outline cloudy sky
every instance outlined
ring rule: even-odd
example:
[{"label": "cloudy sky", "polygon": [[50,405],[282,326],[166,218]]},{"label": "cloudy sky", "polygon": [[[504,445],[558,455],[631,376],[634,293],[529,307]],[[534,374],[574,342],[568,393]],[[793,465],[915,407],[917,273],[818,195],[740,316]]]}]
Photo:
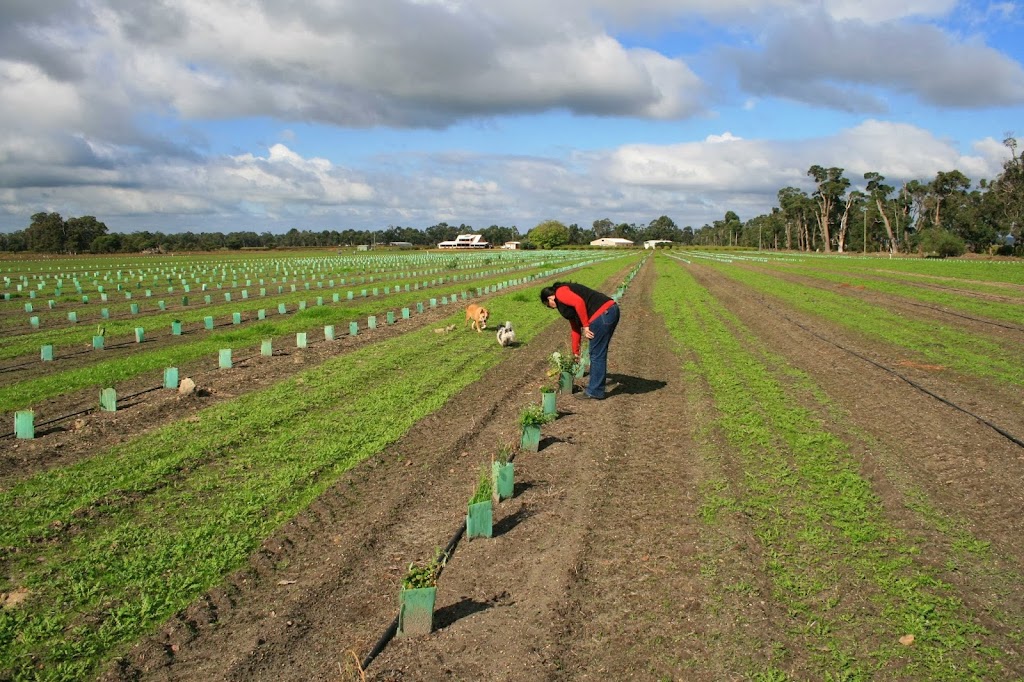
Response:
[{"label": "cloudy sky", "polygon": [[425,227],[440,222],[516,226],[523,232],[547,218],[589,227],[597,219],[644,224],[661,215],[696,228],[733,210],[744,220],[771,210],[778,190],[788,185],[811,189],[805,172],[812,164],[843,167],[856,186],[866,171],[880,171],[891,185],[957,168],[976,181],[997,176],[1007,152],[1001,141],[1007,133],[1024,136],[1024,8],[1018,2],[959,2],[952,0],[16,0],[0,2],[0,230],[24,229],[37,211],[96,216],[114,230],[206,231]]}]

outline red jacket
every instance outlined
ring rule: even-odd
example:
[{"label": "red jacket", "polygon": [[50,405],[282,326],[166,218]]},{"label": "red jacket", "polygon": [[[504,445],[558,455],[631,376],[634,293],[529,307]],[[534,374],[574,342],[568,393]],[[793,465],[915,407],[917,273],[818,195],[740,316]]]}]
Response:
[{"label": "red jacket", "polygon": [[576,283],[569,283],[558,287],[555,291],[555,304],[560,314],[570,322],[571,330],[571,343],[573,355],[579,356],[580,352],[582,328],[590,326],[590,320],[597,317],[615,304],[614,300],[600,292]]}]

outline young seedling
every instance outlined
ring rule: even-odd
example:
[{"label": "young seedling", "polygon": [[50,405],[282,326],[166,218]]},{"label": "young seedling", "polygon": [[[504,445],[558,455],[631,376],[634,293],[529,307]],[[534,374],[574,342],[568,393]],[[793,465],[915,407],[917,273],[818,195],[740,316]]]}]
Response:
[{"label": "young seedling", "polygon": [[447,554],[440,548],[436,548],[433,558],[424,563],[411,562],[402,581],[402,588],[408,590],[436,587],[438,577],[448,558]]}]

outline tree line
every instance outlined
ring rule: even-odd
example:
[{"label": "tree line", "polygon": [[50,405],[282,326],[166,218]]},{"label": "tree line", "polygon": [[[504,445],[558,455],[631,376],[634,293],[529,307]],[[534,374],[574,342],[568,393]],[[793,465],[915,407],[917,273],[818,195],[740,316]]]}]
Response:
[{"label": "tree line", "polygon": [[424,249],[466,233],[479,233],[494,246],[518,240],[528,248],[552,248],[587,244],[601,237],[619,237],[633,241],[666,240],[682,245],[750,247],[761,249],[837,252],[915,252],[945,256],[962,254],[964,250],[1024,255],[1024,156],[1018,153],[1017,140],[1008,133],[1003,142],[1011,153],[995,180],[982,179],[977,187],[959,170],[940,172],[930,181],[912,180],[896,188],[877,172],[864,173],[862,187],[855,189],[843,168],[812,165],[807,172],[815,187],[811,193],[793,186],[778,190],[778,205],[769,212],[744,221],[730,209],[722,218],[699,228],[679,227],[665,214],[645,224],[615,223],[607,218],[595,220],[589,229],[548,219],[521,235],[519,228],[495,225],[478,230],[464,224],[455,227],[444,222],[422,229],[392,225],[382,230],[301,230],[294,228],[282,234],[250,231],[169,233],[144,231],[125,233],[110,232],[105,224],[93,216],[62,218],[59,213],[36,213],[26,229],[0,235],[0,251],[56,253],[120,253],[194,251],[255,248],[335,247],[405,242]]},{"label": "tree line", "polygon": [[864,251],[913,252],[938,255],[959,255],[968,251],[1024,255],[1024,158],[1019,154],[1017,140],[1008,133],[1003,142],[1011,153],[995,180],[982,179],[974,189],[972,181],[958,170],[937,173],[931,181],[912,180],[897,188],[885,183],[885,177],[876,172],[863,173],[863,187],[854,190],[843,168],[814,165],[806,171],[816,187],[810,194],[794,186],[778,190],[778,205],[769,214],[758,216],[744,223],[733,211],[699,231],[696,243],[707,245],[753,246],[758,248],[834,252]]}]

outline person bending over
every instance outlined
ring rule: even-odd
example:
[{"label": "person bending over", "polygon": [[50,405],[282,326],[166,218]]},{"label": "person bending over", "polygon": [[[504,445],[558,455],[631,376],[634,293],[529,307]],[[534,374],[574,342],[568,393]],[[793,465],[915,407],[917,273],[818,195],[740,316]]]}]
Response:
[{"label": "person bending over", "polygon": [[607,356],[610,342],[620,318],[619,307],[613,299],[598,291],[574,282],[556,282],[541,289],[540,298],[543,304],[558,311],[570,323],[572,353],[579,360],[582,338],[588,339],[590,346],[590,370],[588,386],[576,397],[584,399],[603,399],[605,395],[605,383],[607,368]]}]

